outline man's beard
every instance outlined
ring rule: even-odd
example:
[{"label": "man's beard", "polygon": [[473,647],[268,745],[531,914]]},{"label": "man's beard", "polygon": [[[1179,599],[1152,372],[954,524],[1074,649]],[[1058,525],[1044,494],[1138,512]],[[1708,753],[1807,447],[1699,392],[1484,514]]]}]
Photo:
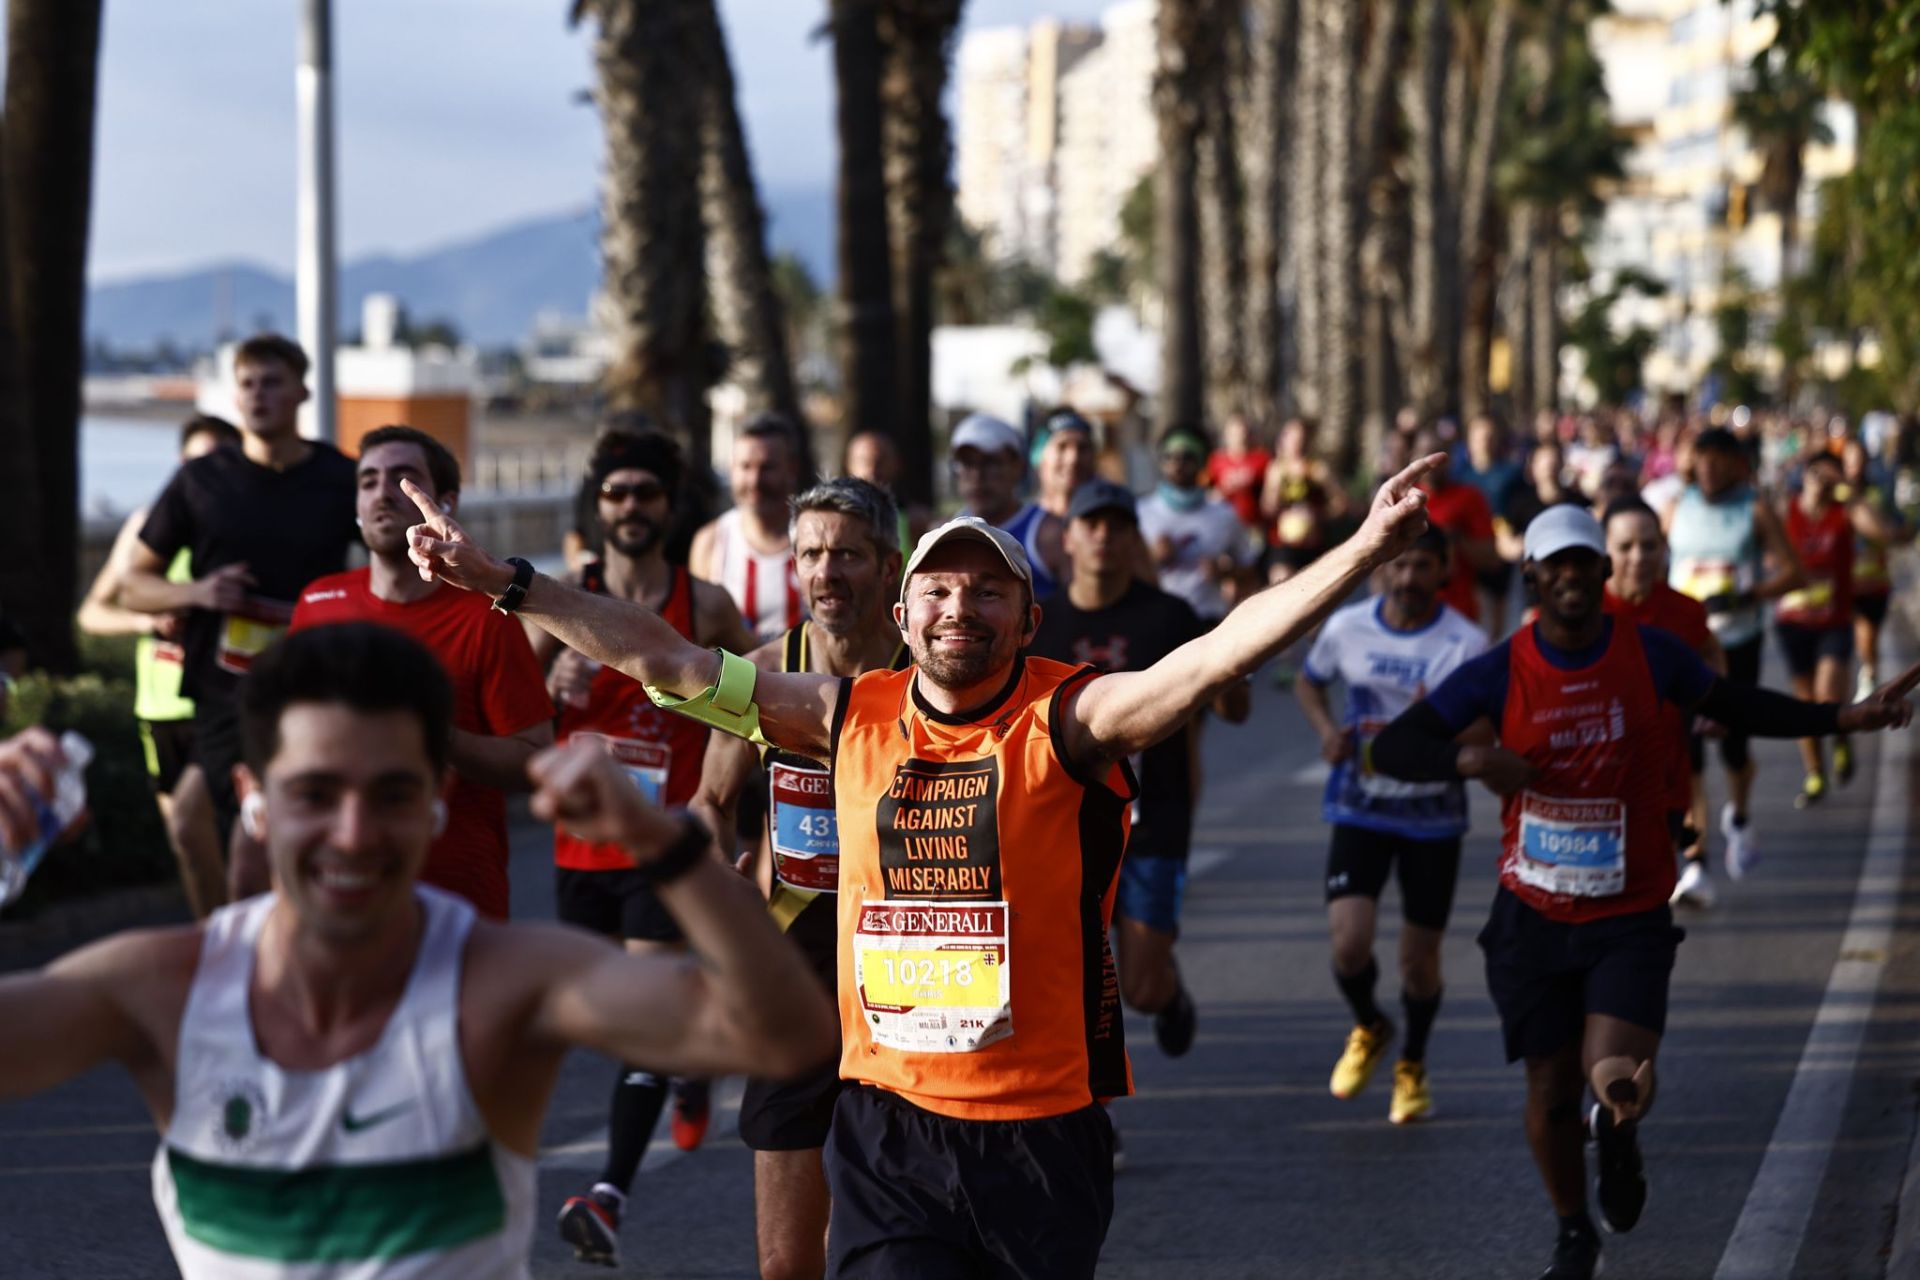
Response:
[{"label": "man's beard", "polygon": [[857,632],[877,615],[875,606],[878,587],[870,587],[863,591],[843,586],[838,588],[847,598],[844,606],[829,613],[820,609],[809,599],[809,615],[813,624],[838,640]]},{"label": "man's beard", "polygon": [[[607,524],[606,529],[607,545],[614,551],[627,558],[637,558],[648,554],[658,546],[664,535],[664,527],[646,519],[637,519],[629,521]],[[640,530],[637,536],[627,536],[624,531],[628,527],[636,527]]]},{"label": "man's beard", "polygon": [[997,636],[987,647],[958,654],[944,652],[936,648],[928,636],[912,643],[915,666],[936,686],[949,690],[968,688],[979,684],[1010,665],[1018,649],[1017,636]]}]

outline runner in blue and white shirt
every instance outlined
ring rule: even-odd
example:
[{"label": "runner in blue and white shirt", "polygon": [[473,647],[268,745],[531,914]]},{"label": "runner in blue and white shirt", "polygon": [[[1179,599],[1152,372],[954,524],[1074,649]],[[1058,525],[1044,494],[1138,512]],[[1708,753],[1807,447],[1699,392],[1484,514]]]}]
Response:
[{"label": "runner in blue and white shirt", "polygon": [[[1446,534],[1433,529],[1383,570],[1384,594],[1344,608],[1330,617],[1311,648],[1296,696],[1322,741],[1322,756],[1331,766],[1322,813],[1333,826],[1326,885],[1335,981],[1354,1012],[1355,1024],[1329,1083],[1334,1097],[1350,1098],[1366,1086],[1390,1047],[1396,1029],[1373,998],[1379,970],[1372,955],[1378,900],[1391,870],[1397,872],[1404,917],[1399,958],[1407,1035],[1395,1072],[1389,1117],[1395,1124],[1422,1120],[1432,1109],[1424,1064],[1425,1045],[1441,1000],[1440,944],[1450,912],[1468,814],[1463,784],[1406,783],[1372,773],[1369,763],[1370,740],[1387,724],[1487,645],[1481,628],[1439,599],[1451,564]],[[1326,690],[1336,679],[1345,687],[1345,719],[1335,722]]]}]

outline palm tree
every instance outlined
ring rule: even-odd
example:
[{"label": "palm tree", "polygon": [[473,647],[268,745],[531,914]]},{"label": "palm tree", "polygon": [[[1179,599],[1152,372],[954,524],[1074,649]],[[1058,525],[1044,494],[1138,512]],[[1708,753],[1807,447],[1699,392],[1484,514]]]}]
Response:
[{"label": "palm tree", "polygon": [[1199,154],[1211,50],[1218,44],[1210,0],[1161,0],[1156,15],[1157,63],[1153,86],[1161,158],[1156,187],[1156,243],[1163,314],[1162,376],[1159,400],[1162,426],[1200,422],[1205,410],[1204,353],[1200,301]]},{"label": "palm tree", "polygon": [[1323,38],[1322,12],[1327,5],[1345,0],[1298,0],[1296,74],[1292,90],[1291,146],[1292,180],[1288,210],[1288,250],[1293,288],[1293,366],[1290,386],[1295,410],[1313,416],[1321,412],[1324,318],[1322,312],[1324,256],[1320,211],[1324,196],[1327,171],[1323,154],[1323,118],[1331,111],[1325,96],[1326,58],[1322,56]]},{"label": "palm tree", "polygon": [[950,132],[942,105],[963,0],[888,0],[879,17],[886,59],[880,93],[895,315],[898,328],[898,404],[894,434],[901,464],[899,485],[904,496],[923,503],[933,500],[932,393],[931,340],[935,309],[935,279],[944,258],[953,212],[953,194],[948,177],[952,149]]},{"label": "palm tree", "polygon": [[1244,327],[1248,289],[1245,235],[1247,196],[1241,164],[1236,88],[1245,82],[1247,67],[1244,0],[1216,0],[1208,26],[1212,43],[1209,56],[1214,69],[1207,85],[1196,178],[1201,230],[1203,334],[1209,414],[1216,422],[1245,409],[1247,397],[1247,336]]},{"label": "palm tree", "polygon": [[1755,189],[1761,203],[1779,217],[1780,276],[1782,287],[1795,274],[1798,228],[1798,200],[1803,183],[1806,150],[1811,145],[1832,143],[1834,134],[1821,113],[1826,99],[1818,83],[1797,65],[1779,41],[1754,56],[1750,66],[1750,81],[1733,98],[1733,119],[1763,156],[1763,167]]},{"label": "palm tree", "polygon": [[898,436],[898,359],[887,207],[880,90],[884,53],[879,30],[879,0],[831,0],[829,20],[834,52],[839,169],[837,224],[842,365],[845,401],[844,420],[850,433],[875,429]]},{"label": "palm tree", "polygon": [[[1488,372],[1497,280],[1494,173],[1501,140],[1519,16],[1519,0],[1493,0],[1473,73],[1461,72],[1459,82],[1472,81],[1473,110],[1470,131],[1464,134],[1460,160],[1458,246],[1450,248],[1466,266],[1461,311],[1455,318],[1460,347],[1458,396],[1447,400],[1469,418],[1488,407]],[[1455,90],[1448,94],[1463,129],[1467,128],[1463,92]],[[1547,0],[1564,9],[1566,0]]]},{"label": "palm tree", "polygon": [[765,220],[736,103],[735,83],[725,38],[713,0],[689,0],[690,17],[699,48],[699,75],[703,90],[702,182],[714,315],[719,335],[728,344],[733,378],[746,393],[752,410],[777,412],[797,422],[800,416],[781,301],[775,288],[765,240]]},{"label": "palm tree", "polygon": [[1242,167],[1246,188],[1245,250],[1247,289],[1246,305],[1247,407],[1257,420],[1272,422],[1282,411],[1286,391],[1281,274],[1286,256],[1285,235],[1287,207],[1292,88],[1297,69],[1299,0],[1251,0],[1244,117]]},{"label": "palm tree", "polygon": [[1403,92],[1408,141],[1410,243],[1408,261],[1406,380],[1412,403],[1423,417],[1432,417],[1448,406],[1451,389],[1457,387],[1459,350],[1451,320],[1459,301],[1457,176],[1447,158],[1448,80],[1453,59],[1453,19],[1449,0],[1421,0],[1415,18],[1416,58]]},{"label": "palm tree", "polygon": [[0,437],[11,476],[0,489],[10,558],[32,567],[30,583],[19,583],[19,566],[11,566],[0,580],[6,605],[24,627],[37,662],[55,671],[70,672],[79,663],[71,616],[78,593],[78,449],[84,350],[85,269],[90,218],[94,125],[102,7],[100,0],[11,0],[8,16],[4,128],[4,237],[7,322],[0,334],[0,387],[8,412],[0,413]]},{"label": "palm tree", "polygon": [[589,13],[597,19],[595,99],[602,113],[606,143],[602,201],[605,317],[613,332],[614,357],[605,382],[611,409],[642,411],[681,435],[697,465],[710,458],[710,416],[706,395],[715,371],[706,323],[705,233],[701,204],[703,94],[700,79],[700,10],[708,0],[576,0],[574,21]]}]

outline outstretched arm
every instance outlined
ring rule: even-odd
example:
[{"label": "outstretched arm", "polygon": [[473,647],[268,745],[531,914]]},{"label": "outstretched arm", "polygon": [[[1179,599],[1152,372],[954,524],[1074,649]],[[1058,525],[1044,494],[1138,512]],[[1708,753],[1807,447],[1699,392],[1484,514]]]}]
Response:
[{"label": "outstretched arm", "polygon": [[1064,727],[1069,753],[1087,769],[1141,750],[1165,738],[1211,700],[1226,682],[1245,677],[1320,623],[1374,567],[1396,555],[1426,528],[1425,494],[1416,487],[1421,477],[1445,459],[1437,454],[1416,461],[1381,487],[1365,522],[1355,535],[1285,582],[1254,595],[1227,615],[1212,631],[1180,647],[1145,671],[1109,674],[1090,681],[1072,702]]},{"label": "outstretched arm", "polygon": [[[778,932],[754,888],[706,855],[705,845],[689,868],[657,884],[657,892],[686,935],[692,957],[632,956],[585,937],[556,931],[542,942],[544,988],[532,1020],[533,1033],[547,1042],[584,1046],[667,1073],[706,1076],[737,1072],[783,1077],[806,1070],[831,1056],[836,1040],[836,1017],[826,994],[790,942]],[[562,822],[581,838],[623,846],[643,869],[673,848],[687,831],[683,821],[649,806],[609,756],[582,744],[555,750],[535,761],[535,814]]]},{"label": "outstretched arm", "polygon": [[[718,682],[721,664],[718,655],[687,640],[654,611],[535,574],[517,614],[554,636],[561,644],[649,686],[683,698],[696,695]],[[514,567],[478,545],[418,487],[403,479],[402,487],[422,513],[423,522],[408,529],[409,556],[425,579],[435,579],[498,599],[513,581]],[[796,751],[819,757],[827,750],[839,682],[822,676],[762,672],[757,678],[755,698],[766,737]]]}]

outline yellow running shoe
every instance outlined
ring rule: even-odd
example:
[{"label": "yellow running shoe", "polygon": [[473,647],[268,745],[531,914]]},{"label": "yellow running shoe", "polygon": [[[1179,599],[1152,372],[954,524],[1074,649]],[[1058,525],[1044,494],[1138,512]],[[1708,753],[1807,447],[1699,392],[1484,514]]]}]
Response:
[{"label": "yellow running shoe", "polygon": [[1429,1117],[1432,1111],[1432,1098],[1423,1063],[1403,1059],[1396,1063],[1389,1117],[1393,1124],[1407,1124],[1421,1121]]},{"label": "yellow running shoe", "polygon": [[1375,1028],[1355,1026],[1350,1033],[1346,1046],[1331,1075],[1329,1088],[1334,1098],[1349,1099],[1359,1093],[1369,1082],[1383,1059],[1396,1031],[1391,1021],[1383,1018]]},{"label": "yellow running shoe", "polygon": [[1806,809],[1824,800],[1828,787],[1827,780],[1822,773],[1810,772],[1805,777],[1802,790],[1796,795],[1793,802],[1796,809]]}]

